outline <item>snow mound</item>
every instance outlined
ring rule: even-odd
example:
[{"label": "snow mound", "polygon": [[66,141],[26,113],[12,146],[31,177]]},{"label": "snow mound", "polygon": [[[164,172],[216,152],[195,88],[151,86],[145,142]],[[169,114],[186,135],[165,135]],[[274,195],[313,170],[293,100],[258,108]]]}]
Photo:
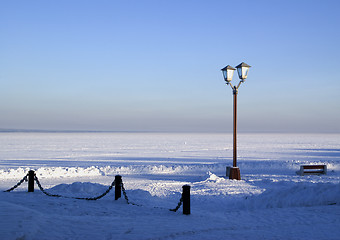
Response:
[{"label": "snow mound", "polygon": [[242,197],[262,193],[263,191],[260,187],[255,186],[248,182],[241,180],[242,181],[235,180],[231,180],[225,177],[220,177],[213,173],[209,172],[207,174],[208,176],[206,180],[198,182],[192,184],[192,194],[195,195],[208,196],[206,195],[215,196],[223,196],[230,197],[228,196],[238,197]]},{"label": "snow mound", "polygon": [[103,174],[98,167],[94,166],[91,166],[86,168],[80,167],[62,167],[38,168],[36,171],[37,176],[40,177],[50,178],[71,177],[91,177],[102,176]]},{"label": "snow mound", "polygon": [[24,168],[18,167],[20,168],[12,168],[7,170],[1,169],[0,170],[0,179],[5,179],[3,180],[10,179],[21,179],[27,174],[30,169],[31,168]]},{"label": "snow mound", "polygon": [[340,204],[340,185],[331,183],[310,183],[302,182],[296,183],[292,185],[292,183],[284,183],[282,182],[277,184],[269,190],[264,191],[262,194],[255,196],[249,197],[244,203],[244,207],[252,209],[267,208],[275,208],[298,207],[305,207]]},{"label": "snow mound", "polygon": [[52,194],[56,194],[69,197],[92,197],[97,196],[105,192],[108,188],[108,186],[105,186],[97,183],[83,182],[75,182],[71,184],[60,184],[53,187],[49,189],[47,189],[48,192]]},{"label": "snow mound", "polygon": [[208,173],[209,177],[205,180],[207,181],[222,182],[226,181],[225,180],[225,178],[218,177],[218,176],[214,174],[209,171]]}]

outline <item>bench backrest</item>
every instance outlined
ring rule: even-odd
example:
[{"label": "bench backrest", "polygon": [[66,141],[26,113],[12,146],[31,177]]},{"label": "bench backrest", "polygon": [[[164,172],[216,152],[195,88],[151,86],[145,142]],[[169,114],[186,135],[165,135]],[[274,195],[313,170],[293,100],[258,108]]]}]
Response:
[{"label": "bench backrest", "polygon": [[303,167],[305,169],[325,169],[326,165],[302,165],[304,166],[300,166]]},{"label": "bench backrest", "polygon": [[300,166],[300,171],[297,172],[298,174],[302,176],[306,174],[327,174],[327,166],[325,165],[304,165]]}]

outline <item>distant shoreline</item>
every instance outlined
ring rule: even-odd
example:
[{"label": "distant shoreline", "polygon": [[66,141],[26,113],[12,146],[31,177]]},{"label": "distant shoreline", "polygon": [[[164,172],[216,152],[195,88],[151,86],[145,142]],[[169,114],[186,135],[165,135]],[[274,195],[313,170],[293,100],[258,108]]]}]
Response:
[{"label": "distant shoreline", "polygon": [[[112,131],[88,130],[48,130],[30,129],[0,129],[0,133],[43,133],[152,133],[152,131]],[[156,130],[155,133],[157,133]]]},{"label": "distant shoreline", "polygon": [[[0,133],[160,133],[169,134],[176,133],[180,134],[180,133],[203,134],[232,134],[232,131],[177,131],[136,131],[132,130],[130,131],[124,130],[119,131],[91,130],[50,130],[30,129],[0,129]],[[237,133],[242,134],[340,134],[340,132],[295,132],[275,131],[240,131]]]}]

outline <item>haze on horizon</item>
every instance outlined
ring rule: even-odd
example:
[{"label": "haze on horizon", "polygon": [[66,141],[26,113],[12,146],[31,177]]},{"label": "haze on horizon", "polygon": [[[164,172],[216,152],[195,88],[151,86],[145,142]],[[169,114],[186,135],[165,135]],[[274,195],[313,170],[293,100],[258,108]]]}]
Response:
[{"label": "haze on horizon", "polygon": [[[305,132],[340,133],[340,79],[337,65],[340,61],[340,31],[337,30],[340,22],[340,2],[331,0],[321,1],[195,1],[191,0],[185,1],[103,1],[97,2],[84,0],[66,1],[1,1],[0,6],[0,129],[77,130],[109,131],[232,132],[232,91],[225,84],[220,69],[228,65],[236,66],[243,61],[252,66],[246,81],[239,89],[238,102],[238,131],[243,132]],[[233,82],[238,83],[238,77],[235,71]]]}]

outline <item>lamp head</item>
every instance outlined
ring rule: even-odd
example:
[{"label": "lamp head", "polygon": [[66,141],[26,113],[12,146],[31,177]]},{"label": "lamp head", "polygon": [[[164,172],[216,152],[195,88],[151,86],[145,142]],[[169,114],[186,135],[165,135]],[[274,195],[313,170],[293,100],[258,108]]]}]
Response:
[{"label": "lamp head", "polygon": [[222,69],[221,70],[223,74],[224,79],[227,83],[228,84],[229,84],[233,77],[234,71],[237,70],[229,65],[228,65]]},{"label": "lamp head", "polygon": [[238,72],[239,78],[240,78],[242,82],[246,79],[249,71],[249,68],[252,67],[247,64],[243,62],[237,66],[236,67]]}]

